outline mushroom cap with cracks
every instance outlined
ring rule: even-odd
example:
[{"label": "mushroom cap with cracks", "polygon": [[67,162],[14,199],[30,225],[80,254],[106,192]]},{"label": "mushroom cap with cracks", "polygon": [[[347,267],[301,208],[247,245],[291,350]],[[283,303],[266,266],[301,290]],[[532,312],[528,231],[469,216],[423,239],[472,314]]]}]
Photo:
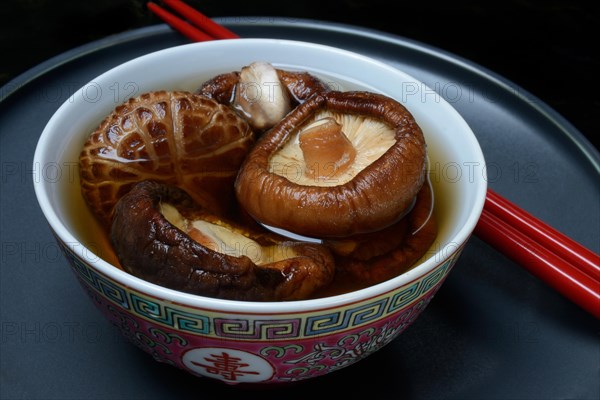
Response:
[{"label": "mushroom cap with cracks", "polygon": [[137,183],[144,180],[152,180],[176,185],[186,190],[195,201],[217,213],[234,213],[236,206],[233,184],[242,161],[255,141],[255,135],[246,121],[230,108],[204,96],[180,91],[157,91],[144,93],[117,106],[88,137],[82,148],[79,158],[79,168],[82,194],[88,207],[106,229],[110,228],[115,203]]}]

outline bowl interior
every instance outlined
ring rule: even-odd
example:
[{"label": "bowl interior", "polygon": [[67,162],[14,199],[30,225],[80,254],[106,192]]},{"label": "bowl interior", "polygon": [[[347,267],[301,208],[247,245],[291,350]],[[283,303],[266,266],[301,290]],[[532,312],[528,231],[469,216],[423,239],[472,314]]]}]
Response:
[{"label": "bowl interior", "polygon": [[[144,282],[112,266],[116,259],[98,225],[86,207],[80,193],[78,170],[79,152],[85,140],[107,114],[128,98],[151,90],[196,90],[202,82],[220,73],[236,70],[254,61],[266,61],[282,69],[309,71],[337,90],[365,90],[382,93],[398,100],[412,113],[424,132],[428,144],[430,177],[436,196],[436,215],[439,221],[439,235],[433,247],[423,258],[418,266],[402,276],[364,291],[364,297],[400,284],[429,271],[447,257],[468,238],[481,212],[486,189],[484,160],[479,145],[467,124],[449,104],[413,77],[375,60],[353,53],[325,46],[301,42],[264,39],[242,39],[191,44],[168,49],[135,59],[101,75],[80,89],[58,109],[42,133],[33,162],[41,172],[42,179],[34,183],[40,205],[54,232],[83,259],[115,279],[147,290],[160,291],[163,298],[176,293]],[[192,302],[195,296],[177,293],[181,299]]]}]

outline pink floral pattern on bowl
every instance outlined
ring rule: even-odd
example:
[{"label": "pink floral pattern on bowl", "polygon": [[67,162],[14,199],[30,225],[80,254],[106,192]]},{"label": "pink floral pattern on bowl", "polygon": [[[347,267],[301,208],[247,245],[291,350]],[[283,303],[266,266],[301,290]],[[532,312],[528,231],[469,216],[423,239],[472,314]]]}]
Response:
[{"label": "pink floral pattern on bowl", "polygon": [[302,380],[326,374],[350,365],[369,355],[387,344],[407,328],[426,307],[444,281],[461,252],[462,247],[426,275],[399,288],[376,297],[339,307],[295,314],[225,314],[212,310],[191,308],[169,302],[125,287],[92,269],[59,240],[63,251],[78,279],[95,304],[129,341],[153,356],[155,360],[175,366],[196,375],[214,378],[231,384],[253,382],[270,383]]}]

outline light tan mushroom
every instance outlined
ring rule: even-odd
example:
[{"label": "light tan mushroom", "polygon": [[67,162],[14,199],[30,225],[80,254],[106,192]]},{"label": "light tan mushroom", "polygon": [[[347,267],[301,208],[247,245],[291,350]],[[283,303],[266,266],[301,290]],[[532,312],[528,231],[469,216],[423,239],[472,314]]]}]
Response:
[{"label": "light tan mushroom", "polygon": [[255,62],[241,69],[237,85],[231,106],[247,118],[251,125],[256,129],[263,130],[271,127],[281,120],[291,109],[292,107],[288,92],[279,79],[277,72],[273,66],[267,63],[261,62]]}]

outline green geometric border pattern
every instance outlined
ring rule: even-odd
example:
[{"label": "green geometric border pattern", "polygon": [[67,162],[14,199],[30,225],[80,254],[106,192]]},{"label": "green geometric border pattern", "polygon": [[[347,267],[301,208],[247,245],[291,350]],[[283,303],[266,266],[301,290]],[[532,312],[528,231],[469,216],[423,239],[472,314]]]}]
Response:
[{"label": "green geometric border pattern", "polygon": [[457,249],[446,261],[421,279],[412,282],[398,289],[360,303],[351,304],[341,309],[326,309],[278,317],[276,314],[226,315],[214,311],[175,305],[120,285],[86,265],[73,251],[58,240],[65,255],[74,271],[82,283],[95,291],[108,301],[132,315],[169,328],[195,335],[242,340],[255,340],[259,339],[278,340],[309,337],[340,332],[367,324],[400,311],[414,302],[424,294],[438,286],[449,272],[462,251],[462,247]]}]

